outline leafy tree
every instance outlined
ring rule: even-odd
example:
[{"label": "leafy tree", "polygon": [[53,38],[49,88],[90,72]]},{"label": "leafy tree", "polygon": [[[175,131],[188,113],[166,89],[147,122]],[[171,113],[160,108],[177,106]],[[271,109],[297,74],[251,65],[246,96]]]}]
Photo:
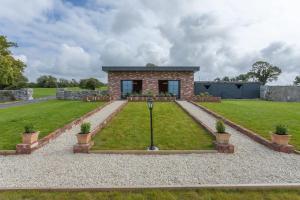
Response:
[{"label": "leafy tree", "polygon": [[73,78],[70,82],[70,87],[78,87],[79,85],[79,83],[74,79]]},{"label": "leafy tree", "polygon": [[12,55],[11,51],[8,49],[11,47],[17,47],[17,44],[12,42],[7,41],[7,37],[0,35],[0,89],[7,88],[7,87],[12,88],[16,88],[24,84],[24,80],[26,84],[27,79],[24,77],[23,73],[26,66],[21,60],[15,59]]},{"label": "leafy tree", "polygon": [[248,73],[244,74],[241,74],[236,77],[235,78],[236,81],[242,81],[246,82],[249,81],[250,77],[250,74]]},{"label": "leafy tree", "polygon": [[50,75],[49,76],[45,75],[42,76],[37,79],[37,84],[39,87],[48,88],[53,88],[57,87],[57,79],[54,77]]},{"label": "leafy tree", "polygon": [[103,85],[105,85],[99,81],[100,80],[94,78],[90,78],[88,79],[81,79],[79,85],[80,88],[95,90],[97,88]]},{"label": "leafy tree", "polygon": [[58,87],[62,88],[65,87],[70,87],[71,84],[69,80],[61,78],[60,78],[58,82]]},{"label": "leafy tree", "polygon": [[231,79],[227,76],[226,76],[222,78],[222,81],[229,82],[230,80]]},{"label": "leafy tree", "polygon": [[252,65],[252,68],[249,73],[250,77],[252,77],[256,79],[262,83],[264,86],[267,82],[271,82],[278,79],[278,77],[281,73],[282,72],[280,68],[276,66],[270,64],[270,63],[262,61],[258,61]]},{"label": "leafy tree", "polygon": [[156,65],[152,63],[148,63],[147,62],[146,67],[156,67]]},{"label": "leafy tree", "polygon": [[296,76],[295,78],[294,85],[300,86],[300,76]]}]

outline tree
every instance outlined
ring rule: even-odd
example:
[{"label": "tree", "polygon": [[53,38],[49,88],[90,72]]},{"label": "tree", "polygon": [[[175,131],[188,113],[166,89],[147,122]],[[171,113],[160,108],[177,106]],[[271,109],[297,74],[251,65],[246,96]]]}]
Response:
[{"label": "tree", "polygon": [[249,81],[250,77],[250,74],[248,73],[244,74],[241,74],[236,77],[235,78],[236,81],[241,81],[245,82]]},{"label": "tree", "polygon": [[54,77],[50,75],[49,76],[45,75],[42,76],[37,79],[37,84],[39,87],[48,88],[53,88],[57,87],[57,79]]},{"label": "tree", "polygon": [[231,81],[230,80],[230,78],[228,76],[224,76],[226,77],[223,77],[222,81],[227,82]]},{"label": "tree", "polygon": [[72,87],[69,85],[71,85],[69,80],[61,78],[60,78],[58,82],[58,87],[62,88],[67,87]]},{"label": "tree", "polygon": [[105,84],[101,83],[98,79],[92,78],[88,78],[90,79],[81,79],[79,85],[80,88],[95,90],[96,88],[101,86]]},{"label": "tree", "polygon": [[296,76],[295,78],[294,85],[300,86],[300,76]]},{"label": "tree", "polygon": [[23,84],[23,82],[27,80],[24,76],[23,73],[26,66],[21,60],[15,59],[12,55],[11,51],[8,49],[11,47],[17,47],[17,44],[12,42],[7,41],[7,37],[0,35],[0,89],[3,89],[8,87],[13,88],[17,88],[18,86]]},{"label": "tree", "polygon": [[278,79],[278,77],[281,73],[282,72],[280,68],[276,66],[272,65],[267,62],[262,61],[258,61],[252,65],[252,68],[249,73],[250,77],[252,77],[256,79],[262,83],[264,86],[267,82],[271,82]]},{"label": "tree", "polygon": [[156,65],[152,63],[148,63],[147,62],[146,67],[156,67]]}]

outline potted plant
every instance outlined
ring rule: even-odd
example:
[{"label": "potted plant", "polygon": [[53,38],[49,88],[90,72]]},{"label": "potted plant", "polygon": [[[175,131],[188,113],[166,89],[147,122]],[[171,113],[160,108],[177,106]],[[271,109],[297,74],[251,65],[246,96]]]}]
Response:
[{"label": "potted plant", "polygon": [[78,144],[88,144],[90,142],[91,138],[91,132],[90,134],[91,124],[89,123],[83,123],[81,126],[81,130],[77,135]]},{"label": "potted plant", "polygon": [[32,144],[36,142],[37,142],[39,133],[39,131],[35,131],[34,128],[35,127],[31,124],[29,124],[24,127],[24,133],[22,135],[22,143],[25,144]]},{"label": "potted plant", "polygon": [[223,121],[220,120],[216,122],[216,137],[217,143],[224,144],[229,144],[229,140],[231,135],[228,133],[226,133],[225,126]]},{"label": "potted plant", "polygon": [[288,145],[291,135],[288,134],[288,130],[286,126],[284,125],[277,125],[275,131],[276,132],[271,134],[272,142],[273,143],[280,145]]}]

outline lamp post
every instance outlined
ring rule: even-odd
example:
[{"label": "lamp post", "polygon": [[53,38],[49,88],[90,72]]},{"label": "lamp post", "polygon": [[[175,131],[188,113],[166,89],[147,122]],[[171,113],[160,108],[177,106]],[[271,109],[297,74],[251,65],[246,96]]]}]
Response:
[{"label": "lamp post", "polygon": [[148,150],[159,150],[157,149],[159,148],[154,146],[153,135],[153,120],[152,116],[153,104],[153,99],[149,97],[147,100],[147,105],[150,112],[150,130],[151,136],[150,138],[151,142],[149,148],[148,146]]}]

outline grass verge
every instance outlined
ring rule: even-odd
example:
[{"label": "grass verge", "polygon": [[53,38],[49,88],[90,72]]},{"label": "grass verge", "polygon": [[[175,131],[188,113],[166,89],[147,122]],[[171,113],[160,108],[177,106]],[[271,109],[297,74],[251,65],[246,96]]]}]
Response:
[{"label": "grass verge", "polygon": [[236,123],[241,125],[257,133],[265,138],[270,140],[270,132],[275,131],[275,126],[279,124],[283,124],[288,126],[289,132],[292,136],[290,143],[296,147],[296,149],[300,150],[300,103],[284,102],[275,102],[255,100],[223,100],[222,103],[200,103],[200,104],[217,113]]},{"label": "grass verge", "polygon": [[[154,143],[162,150],[202,150],[213,149],[213,144],[212,146],[213,138],[209,133],[200,126],[174,103],[166,102],[154,102],[153,117]],[[94,137],[95,144],[91,150],[145,150],[148,145],[149,147],[150,139],[149,111],[145,102],[130,102],[111,122]]]},{"label": "grass verge", "polygon": [[56,88],[33,88],[33,98],[41,98],[51,96],[55,96],[56,94]]},{"label": "grass verge", "polygon": [[90,111],[103,104],[104,103],[98,102],[91,102],[73,101],[53,100],[49,100],[49,101],[19,106],[2,109],[0,109],[0,125],[1,129],[0,140],[0,150],[11,150],[15,149],[16,144],[21,143],[21,135],[24,130],[24,126],[27,124],[33,124],[37,130],[41,131],[40,132],[39,139],[47,135],[51,132],[78,118],[84,114]]},{"label": "grass verge", "polygon": [[258,200],[300,200],[300,190],[143,190],[141,191],[134,191],[118,192],[114,191],[110,192],[48,192],[26,191],[18,191],[0,192],[0,200],[64,200],[68,199],[79,200],[85,199],[86,200],[112,200],[116,199],[129,200],[158,200],[162,199],[167,200],[191,200],[189,199],[198,200]]}]

